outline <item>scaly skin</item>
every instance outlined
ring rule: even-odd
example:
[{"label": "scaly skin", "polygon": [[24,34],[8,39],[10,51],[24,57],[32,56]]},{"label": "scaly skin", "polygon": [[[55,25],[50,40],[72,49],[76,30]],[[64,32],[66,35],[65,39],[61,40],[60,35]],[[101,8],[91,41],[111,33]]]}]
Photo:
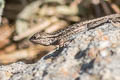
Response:
[{"label": "scaly skin", "polygon": [[111,15],[110,15],[98,18],[91,20],[86,21],[74,24],[75,25],[69,26],[68,27],[64,29],[50,34],[51,33],[47,34],[49,33],[43,33],[39,32],[34,34],[30,39],[31,42],[47,46],[50,45],[58,45],[62,46],[63,45],[67,42],[75,38],[75,37],[72,36],[78,33],[86,31],[90,29],[92,29],[99,26],[100,25],[104,24],[105,23],[111,23],[115,26],[118,26],[118,23],[120,23],[120,14],[113,14]]}]

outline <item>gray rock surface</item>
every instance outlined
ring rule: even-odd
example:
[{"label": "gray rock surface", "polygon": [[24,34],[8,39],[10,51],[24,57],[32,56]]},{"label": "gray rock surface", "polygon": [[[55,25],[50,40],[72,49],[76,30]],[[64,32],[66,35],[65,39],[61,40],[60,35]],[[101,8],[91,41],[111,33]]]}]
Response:
[{"label": "gray rock surface", "polygon": [[82,32],[75,35],[76,37],[71,43],[66,46],[61,48],[57,48],[57,49],[51,52],[45,56],[40,60],[37,62],[33,64],[26,64],[22,62],[19,62],[15,63],[5,66],[0,66],[0,80],[120,80],[120,27],[116,27],[109,23],[108,23],[101,25],[98,27],[97,28]]}]

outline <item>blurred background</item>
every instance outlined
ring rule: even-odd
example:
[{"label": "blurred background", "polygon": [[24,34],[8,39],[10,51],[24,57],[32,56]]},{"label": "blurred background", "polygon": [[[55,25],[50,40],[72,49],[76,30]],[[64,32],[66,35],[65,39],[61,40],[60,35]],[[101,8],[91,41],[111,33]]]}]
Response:
[{"label": "blurred background", "polygon": [[3,14],[1,9],[2,19],[0,29],[0,65],[3,65],[12,63],[18,61],[23,61],[26,63],[33,63],[52,50],[55,49],[55,46],[43,46],[38,44],[34,44],[29,41],[29,39],[33,34],[37,32],[41,32],[52,33],[61,29],[63,29],[68,26],[75,23],[99,17],[115,13],[120,13],[120,0],[1,0],[0,2],[2,6],[3,12]]}]

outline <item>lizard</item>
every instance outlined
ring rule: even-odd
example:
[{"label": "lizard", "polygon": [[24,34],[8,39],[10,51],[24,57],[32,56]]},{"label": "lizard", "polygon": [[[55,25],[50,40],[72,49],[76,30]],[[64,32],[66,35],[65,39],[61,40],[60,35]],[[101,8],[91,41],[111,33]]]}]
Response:
[{"label": "lizard", "polygon": [[64,44],[65,44],[71,40],[73,40],[75,37],[72,36],[80,32],[82,32],[98,27],[98,26],[103,24],[106,23],[110,23],[114,26],[118,26],[116,27],[120,26],[120,14],[111,14],[113,15],[109,15],[102,17],[94,19],[81,22],[77,23],[67,27],[66,28],[53,33],[38,32],[33,35],[29,40],[34,43],[44,45],[44,46],[55,45],[64,46]]}]

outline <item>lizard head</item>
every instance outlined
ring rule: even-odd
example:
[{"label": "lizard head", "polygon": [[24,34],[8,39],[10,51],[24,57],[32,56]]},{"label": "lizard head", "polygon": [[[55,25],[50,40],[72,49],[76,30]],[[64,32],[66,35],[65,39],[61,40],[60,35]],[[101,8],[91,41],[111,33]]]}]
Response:
[{"label": "lizard head", "polygon": [[57,41],[58,41],[56,37],[55,39],[55,36],[51,34],[47,33],[43,33],[39,32],[37,33],[35,33],[30,39],[31,42],[38,44],[45,45],[45,46],[52,45],[57,45]]}]

